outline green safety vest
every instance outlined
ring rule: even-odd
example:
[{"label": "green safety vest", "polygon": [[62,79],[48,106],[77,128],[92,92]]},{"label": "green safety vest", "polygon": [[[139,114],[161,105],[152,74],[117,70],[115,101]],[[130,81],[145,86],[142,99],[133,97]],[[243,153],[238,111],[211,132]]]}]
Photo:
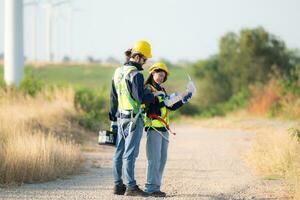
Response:
[{"label": "green safety vest", "polygon": [[116,70],[113,78],[115,87],[118,97],[118,109],[122,111],[134,111],[134,113],[140,112],[139,111],[141,106],[137,101],[133,99],[129,91],[128,90],[126,82],[126,78],[131,72],[136,71],[137,71],[136,67],[132,66],[123,66],[116,69]]},{"label": "green safety vest", "polygon": [[[158,128],[165,127],[165,124],[160,121],[156,119],[151,119],[146,116],[145,117],[144,121],[145,123],[145,127],[151,127]],[[165,105],[164,106],[160,108],[161,115],[160,116],[167,124],[168,126],[170,122],[169,117],[169,112]],[[156,88],[149,84],[148,84],[145,86],[150,88],[152,92],[157,92],[158,90]],[[159,103],[163,102],[164,100],[161,96],[157,96]]]}]

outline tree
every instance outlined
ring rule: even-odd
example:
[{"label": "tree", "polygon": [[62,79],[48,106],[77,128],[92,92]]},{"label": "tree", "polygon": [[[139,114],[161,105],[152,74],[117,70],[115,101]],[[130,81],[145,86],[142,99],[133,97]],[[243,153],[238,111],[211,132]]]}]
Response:
[{"label": "tree", "polygon": [[249,89],[249,86],[258,83],[263,84],[269,81],[273,74],[280,75],[280,78],[286,79],[292,76],[296,77],[292,80],[299,80],[298,72],[298,68],[300,61],[299,53],[287,49],[284,42],[277,37],[265,31],[262,27],[260,27],[253,29],[242,29],[238,35],[230,31],[221,38],[219,45],[219,52],[214,56],[206,60],[198,62],[194,64],[194,74],[201,81],[198,87],[200,91],[199,93],[205,94],[205,97],[200,97],[199,104],[203,107],[226,101],[231,97]]},{"label": "tree", "polygon": [[272,71],[272,66],[276,66],[282,75],[283,76],[289,76],[292,68],[293,67],[290,62],[290,57],[287,52],[284,42],[279,39],[275,36],[265,31],[262,27],[259,27],[254,29],[245,29],[241,30],[239,36],[233,33],[229,33],[222,37],[220,44],[219,62],[222,67],[223,74],[227,75],[230,79],[231,85],[234,93],[236,93],[242,89],[247,87],[251,84],[258,82],[264,83],[269,80],[269,76]]},{"label": "tree", "polygon": [[66,56],[63,57],[63,62],[66,63],[70,62],[71,60],[71,58],[70,57],[66,55]]},{"label": "tree", "polygon": [[87,56],[87,61],[90,63],[94,63],[95,61],[96,60],[92,57],[94,56]]},{"label": "tree", "polygon": [[194,75],[200,80],[198,86],[198,90],[200,94],[204,94],[198,97],[198,104],[201,109],[205,109],[209,107],[218,103],[223,102],[229,99],[231,95],[231,88],[230,84],[226,75],[222,74],[219,63],[218,56],[215,56],[205,60],[197,62],[194,66]]},{"label": "tree", "polygon": [[107,63],[114,64],[118,64],[121,62],[119,60],[111,56],[107,58],[106,61]]}]

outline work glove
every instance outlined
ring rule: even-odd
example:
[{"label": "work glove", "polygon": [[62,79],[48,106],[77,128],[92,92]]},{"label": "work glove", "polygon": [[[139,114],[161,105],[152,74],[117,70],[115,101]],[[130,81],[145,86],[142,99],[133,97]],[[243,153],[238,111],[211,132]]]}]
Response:
[{"label": "work glove", "polygon": [[190,91],[189,93],[185,95],[182,99],[182,103],[184,104],[188,102],[191,98],[192,97],[192,93]]},{"label": "work glove", "polygon": [[110,131],[115,132],[113,133],[118,133],[118,128],[117,121],[111,121]]}]

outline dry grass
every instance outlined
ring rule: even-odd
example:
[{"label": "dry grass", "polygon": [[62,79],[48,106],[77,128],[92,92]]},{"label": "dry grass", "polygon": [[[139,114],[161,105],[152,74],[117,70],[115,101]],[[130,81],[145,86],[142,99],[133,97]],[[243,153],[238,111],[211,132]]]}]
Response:
[{"label": "dry grass", "polygon": [[257,134],[255,142],[251,151],[249,155],[249,160],[256,168],[261,173],[266,176],[276,176],[285,178],[289,182],[292,187],[292,191],[294,199],[300,199],[300,145],[298,136],[292,136],[291,132],[295,132],[295,130],[289,131],[289,133],[275,130],[271,130],[270,132],[261,132]]},{"label": "dry grass", "polygon": [[0,179],[0,183],[5,185],[17,183],[30,182],[37,182],[50,180],[78,172],[81,160],[81,155],[79,147],[68,137],[64,137],[69,134],[67,129],[59,135],[56,129],[62,124],[66,127],[71,126],[70,117],[76,113],[73,106],[74,92],[72,89],[57,89],[53,91],[45,91],[34,98],[8,91],[0,91]]},{"label": "dry grass", "polygon": [[282,109],[281,114],[284,118],[291,119],[300,119],[300,98],[290,93],[287,93],[282,99],[280,102]]},{"label": "dry grass", "polygon": [[252,88],[252,98],[250,99],[249,110],[252,113],[265,115],[263,114],[267,113],[271,109],[272,105],[280,100],[279,90],[275,83],[275,80],[270,80],[267,85],[262,88],[258,88],[256,87]]},{"label": "dry grass", "polygon": [[280,84],[276,84],[276,80],[270,80],[265,86],[261,87],[252,87],[252,96],[249,103],[248,110],[250,113],[262,116],[266,116],[266,114],[271,114],[272,116],[281,117],[285,119],[300,119],[300,98],[294,94],[290,92],[286,91],[284,95],[280,94],[280,91],[284,90]]}]

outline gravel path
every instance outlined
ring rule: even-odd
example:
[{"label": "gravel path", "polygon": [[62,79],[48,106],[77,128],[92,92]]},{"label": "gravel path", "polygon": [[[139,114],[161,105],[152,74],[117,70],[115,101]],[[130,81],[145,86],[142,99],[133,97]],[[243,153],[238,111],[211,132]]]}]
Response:
[{"label": "gravel path", "polygon": [[[176,137],[171,136],[169,155],[163,181],[162,191],[167,193],[167,199],[203,199],[226,200],[232,199],[236,200],[241,199],[284,199],[284,193],[281,181],[275,180],[265,180],[253,174],[250,169],[246,166],[243,158],[250,146],[254,134],[239,131],[204,129],[195,126],[183,125],[177,125],[173,129],[178,133]],[[36,184],[26,184],[20,187],[0,190],[0,199],[63,199],[67,200],[74,199],[142,199],[135,197],[116,196],[112,195],[112,185],[111,160],[114,148],[100,146],[99,152],[87,153],[85,154],[88,159],[86,169],[80,175],[64,179],[46,183]],[[138,184],[143,187],[145,182],[146,165],[145,152],[145,137],[143,137],[141,147],[140,156],[136,164],[136,176]],[[143,199],[153,199],[148,197]]]}]

